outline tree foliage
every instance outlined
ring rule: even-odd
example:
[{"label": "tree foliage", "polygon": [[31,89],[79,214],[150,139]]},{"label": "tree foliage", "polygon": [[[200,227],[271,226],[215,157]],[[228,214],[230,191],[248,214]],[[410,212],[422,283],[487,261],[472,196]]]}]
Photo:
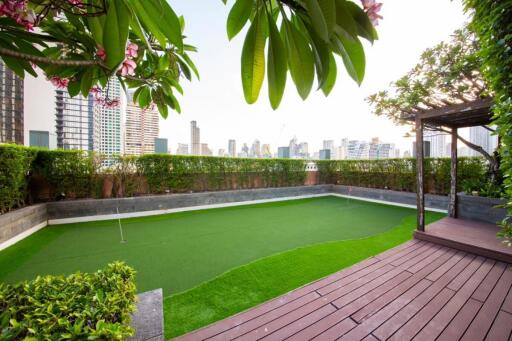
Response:
[{"label": "tree foliage", "polygon": [[[473,15],[471,26],[478,36],[481,48],[479,52],[483,74],[494,94],[494,101],[495,105],[493,109],[494,119],[501,142],[500,154],[502,159],[501,168],[505,178],[505,186],[508,198],[512,198],[512,155],[511,151],[512,141],[512,19],[512,0],[465,0],[466,7]],[[507,237],[512,246],[512,201],[508,203],[509,215],[502,224],[503,228],[502,236]]]},{"label": "tree foliage", "polygon": [[[167,117],[169,108],[181,112],[177,94],[184,94],[180,83],[183,78],[191,80],[194,74],[199,79],[198,72],[189,55],[195,48],[185,42],[185,22],[183,17],[178,16],[166,0],[0,0],[0,55],[6,65],[22,77],[27,73],[37,77],[37,67],[58,87],[67,88],[72,97],[79,94],[86,96],[92,91],[106,88],[109,78],[117,77],[124,88],[134,88],[134,99],[141,107],[156,106],[163,117]],[[359,38],[364,38],[373,43],[377,36],[374,26],[381,17],[377,14],[381,5],[369,0],[363,0],[363,7],[346,0],[235,0],[227,20],[228,38],[233,38],[246,26],[250,26],[245,38],[241,67],[243,89],[247,103],[254,103],[257,99],[267,71],[271,106],[277,108],[283,96],[288,69],[301,97],[305,99],[312,89],[315,70],[318,81],[318,88],[329,94],[335,82],[337,71],[333,53],[340,56],[350,76],[358,83],[363,81],[365,65],[364,48]],[[118,99],[108,99],[105,104],[118,105]]]}]

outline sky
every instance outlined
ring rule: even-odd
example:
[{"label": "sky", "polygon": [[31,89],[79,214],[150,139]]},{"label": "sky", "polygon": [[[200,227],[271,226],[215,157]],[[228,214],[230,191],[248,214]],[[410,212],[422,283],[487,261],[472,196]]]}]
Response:
[{"label": "sky", "polygon": [[342,138],[368,140],[373,137],[380,137],[382,141],[393,143],[403,151],[411,149],[411,139],[404,138],[407,127],[397,127],[388,119],[375,116],[364,99],[369,95],[378,91],[388,89],[391,82],[399,78],[416,64],[423,50],[449,38],[452,32],[463,25],[467,20],[460,0],[385,0],[381,13],[384,18],[377,27],[380,39],[373,45],[365,42],[366,62],[366,75],[362,85],[358,86],[347,74],[340,59],[338,59],[338,80],[330,96],[326,98],[321,91],[314,91],[304,102],[298,95],[289,76],[284,97],[279,108],[275,111],[270,107],[265,84],[256,104],[248,105],[243,98],[240,71],[240,58],[245,31],[232,40],[228,41],[225,26],[232,0],[225,6],[221,0],[169,0],[176,13],[185,17],[187,42],[197,47],[199,51],[191,55],[199,70],[201,79],[190,82],[183,78],[184,95],[180,99],[182,114],[173,113],[160,121],[160,136],[168,138],[171,151],[175,152],[178,143],[190,143],[190,121],[196,120],[201,130],[201,143],[208,143],[216,156],[219,147],[227,150],[228,139],[235,139],[239,150],[244,142],[250,146],[256,138],[262,143],[269,143],[274,152],[278,146],[286,146],[295,135],[299,141],[309,142],[310,154],[321,148],[323,140],[334,140],[337,146]]}]

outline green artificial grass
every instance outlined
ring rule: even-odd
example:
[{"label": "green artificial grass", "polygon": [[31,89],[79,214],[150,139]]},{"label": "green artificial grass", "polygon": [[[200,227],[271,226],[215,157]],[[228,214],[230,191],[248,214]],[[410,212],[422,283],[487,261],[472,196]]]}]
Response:
[{"label": "green artificial grass", "polygon": [[[149,217],[122,220],[126,243],[121,243],[117,221],[104,221],[53,226],[43,229],[0,253],[0,281],[10,283],[46,274],[67,274],[77,271],[92,272],[115,260],[124,261],[137,270],[137,286],[139,292],[163,287],[165,299],[166,336],[178,335],[250,307],[394,246],[410,238],[416,210],[331,196],[326,197],[185,212]],[[428,217],[442,217],[435,214]]]}]

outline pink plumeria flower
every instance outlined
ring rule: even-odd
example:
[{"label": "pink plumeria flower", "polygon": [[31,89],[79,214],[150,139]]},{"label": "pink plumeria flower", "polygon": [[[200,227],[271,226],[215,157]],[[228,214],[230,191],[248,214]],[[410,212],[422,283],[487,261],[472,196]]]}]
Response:
[{"label": "pink plumeria flower", "polygon": [[138,55],[138,50],[139,48],[137,44],[133,43],[129,43],[126,49],[126,57],[131,58],[136,58]]},{"label": "pink plumeria flower", "polygon": [[122,64],[121,70],[121,74],[122,76],[133,75],[135,74],[136,63],[133,60],[129,59],[125,59]]},{"label": "pink plumeria flower", "polygon": [[379,13],[381,10],[383,4],[382,3],[378,3],[374,0],[361,0],[364,9],[373,25],[377,27],[379,20],[383,19],[383,18]]},{"label": "pink plumeria flower", "polygon": [[105,51],[103,47],[102,49],[101,47],[97,49],[96,56],[102,60],[103,61],[105,61],[107,57],[106,51]]},{"label": "pink plumeria flower", "polygon": [[54,76],[50,78],[50,82],[56,87],[59,89],[66,89],[69,83],[69,79],[58,77],[60,76]]}]

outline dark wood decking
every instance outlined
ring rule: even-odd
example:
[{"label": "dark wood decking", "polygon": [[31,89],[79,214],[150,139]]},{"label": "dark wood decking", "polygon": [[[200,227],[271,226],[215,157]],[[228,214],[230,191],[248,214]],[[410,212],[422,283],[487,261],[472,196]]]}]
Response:
[{"label": "dark wood decking", "polygon": [[420,240],[413,240],[370,259],[239,314],[178,338],[180,340],[254,340],[258,339],[273,340],[435,340],[512,340],[512,265],[489,258]]},{"label": "dark wood decking", "polygon": [[486,223],[450,218],[445,218],[427,226],[424,232],[416,231],[415,237],[419,239],[469,252],[486,257],[500,260],[505,262],[512,263],[512,248],[505,245],[501,240],[496,237],[496,233],[501,230],[498,226]]}]

